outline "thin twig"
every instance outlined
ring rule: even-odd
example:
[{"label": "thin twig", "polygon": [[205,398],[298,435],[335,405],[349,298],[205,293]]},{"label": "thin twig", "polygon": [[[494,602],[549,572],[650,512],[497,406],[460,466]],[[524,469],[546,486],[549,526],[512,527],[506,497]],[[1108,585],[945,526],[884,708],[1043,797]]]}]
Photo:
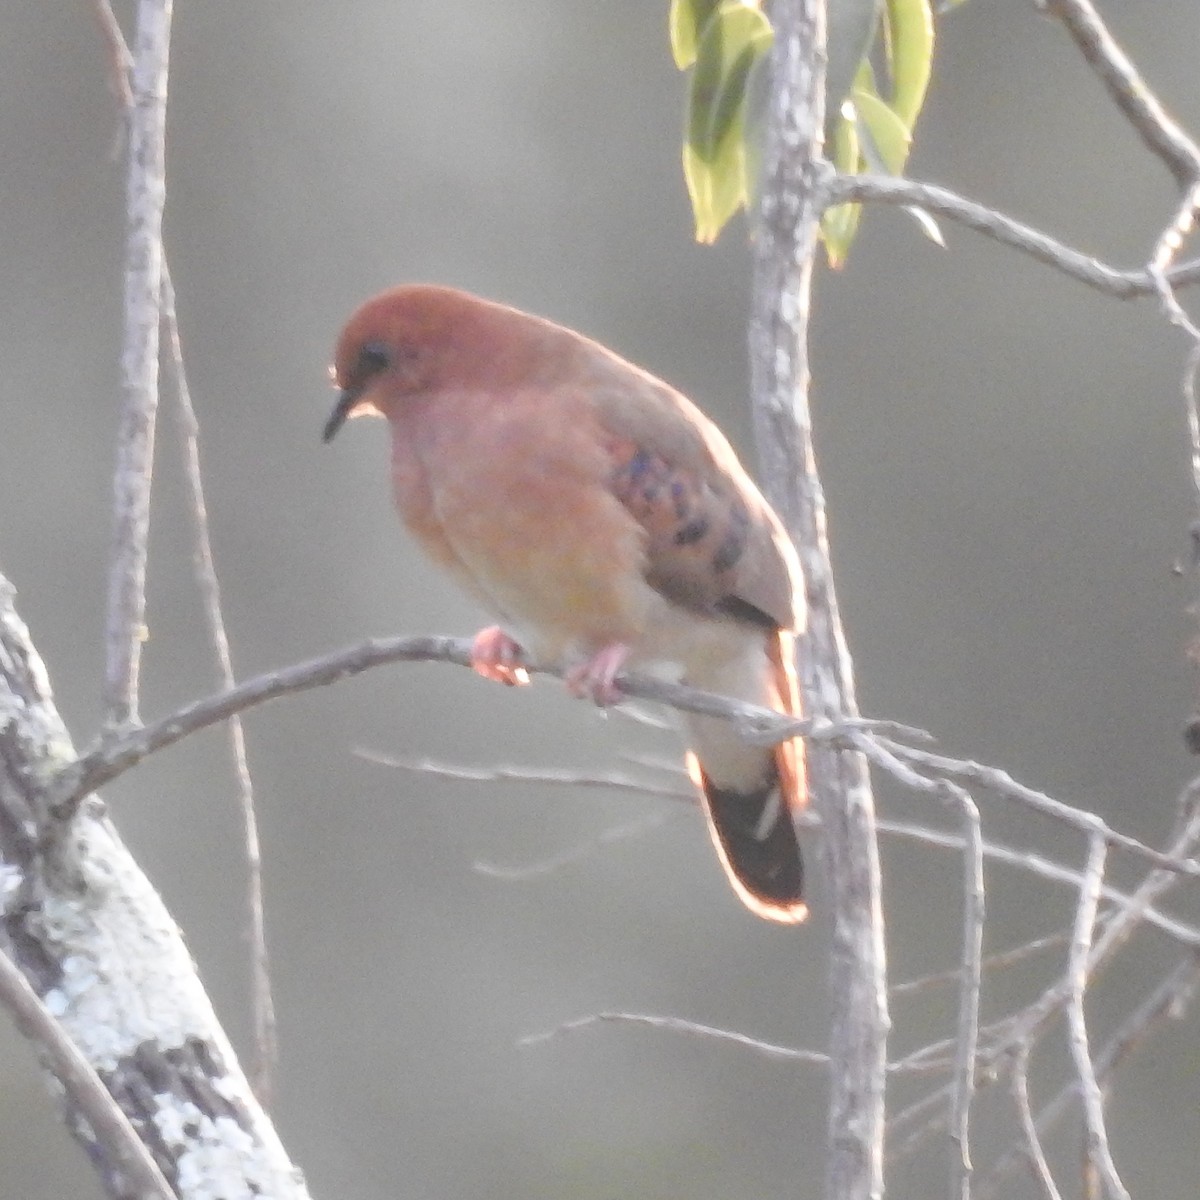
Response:
[{"label": "thin twig", "polygon": [[444,762],[426,757],[409,757],[392,755],[356,746],[352,753],[366,761],[388,767],[452,780],[479,783],[517,783],[536,786],[564,787],[586,790],[594,789],[633,793],[646,797],[688,801],[695,806],[696,794],[695,788],[651,783],[617,771],[589,773],[561,769],[496,765],[484,767]]},{"label": "thin twig", "polygon": [[1192,858],[1185,859],[1156,850],[1128,835],[1116,831],[1096,814],[1074,807],[1018,782],[1006,771],[970,760],[954,759],[902,744],[880,736],[877,741],[888,751],[907,763],[919,766],[941,777],[984,787],[998,796],[1019,802],[1060,822],[1089,834],[1098,833],[1111,845],[1129,851],[1157,866],[1193,877],[1200,877],[1200,863]]},{"label": "thin twig", "polygon": [[[247,865],[246,884],[250,950],[252,1011],[256,1054],[251,1076],[255,1092],[264,1107],[269,1106],[278,1054],[277,1029],[271,983],[264,914],[261,849],[243,725],[238,714],[228,718],[228,739],[237,787]],[[184,472],[190,491],[193,526],[195,573],[202,600],[210,645],[217,663],[219,680],[226,691],[234,687],[236,682],[229,641],[222,612],[220,587],[213,554],[199,452],[199,426],[186,375],[176,309],[176,299],[168,265],[163,263],[163,316],[179,414]]]},{"label": "thin twig", "polygon": [[1196,145],[1168,115],[1125,53],[1109,32],[1089,0],[1042,0],[1044,9],[1060,21],[1117,106],[1152,153],[1164,163],[1181,188],[1186,188],[1200,176],[1200,152]]},{"label": "thin twig", "polygon": [[1090,1054],[1084,1003],[1101,887],[1108,847],[1102,836],[1091,837],[1084,884],[1080,893],[1068,964],[1069,996],[1067,1011],[1070,1050],[1080,1080],[1087,1131],[1087,1158],[1104,1180],[1110,1194],[1120,1200],[1130,1200],[1129,1194],[1121,1181],[1111,1154],[1104,1112],[1104,1098]]},{"label": "thin twig", "polygon": [[[977,1082],[994,1083],[1004,1076],[1014,1052],[1023,1044],[1032,1047],[1070,1000],[1072,983],[1067,975],[1045,989],[1033,1003],[982,1031]],[[1155,902],[1180,882],[1182,875],[1160,868],[1152,870],[1117,910],[1102,920],[1102,931],[1089,952],[1086,970],[1092,980],[1143,923]],[[903,1131],[950,1098],[950,1085],[944,1085],[894,1116],[889,1122],[889,1158],[898,1159],[914,1152],[927,1138],[945,1127],[944,1109],[897,1142]],[[1193,806],[1170,840],[1168,854],[1175,860],[1190,851],[1200,837],[1200,806]],[[1185,792],[1193,795],[1198,783],[1193,782]]]},{"label": "thin twig", "polygon": [[788,1047],[754,1038],[734,1031],[726,1030],[674,1017],[623,1012],[605,1011],[564,1022],[548,1030],[524,1036],[518,1040],[518,1046],[529,1047],[545,1043],[565,1034],[589,1028],[601,1023],[613,1022],[637,1024],[671,1032],[731,1043],[770,1060],[824,1066],[829,1066],[829,1057],[822,1053]]},{"label": "thin twig", "polygon": [[[1082,873],[1034,853],[989,840],[985,841],[983,849],[986,858],[1030,872],[1048,880],[1065,884],[1077,890],[1083,881]],[[958,835],[915,823],[885,819],[879,821],[880,832],[913,840],[933,846],[963,850],[965,841]],[[1200,928],[1188,924],[1151,906],[1144,910],[1143,917],[1145,921],[1185,947],[1200,948]],[[1127,906],[1133,898],[1129,895],[1105,883],[1101,897],[1119,908]]]},{"label": "thin twig", "polygon": [[[1005,951],[986,956],[981,961],[981,972],[986,973],[1003,969],[1017,964],[1045,950],[1064,946],[1069,940],[1068,935],[1060,932],[1034,939]],[[943,971],[930,973],[892,986],[889,994],[893,998],[919,993],[934,986],[960,982],[962,978],[962,967],[960,965]],[[880,832],[888,832],[881,821]],[[983,849],[986,856],[988,845],[985,841]]]},{"label": "thin twig", "polygon": [[165,197],[165,123],[172,0],[139,0],[132,78],[133,102],[129,112],[129,164],[127,188],[127,233],[125,263],[123,352],[121,358],[122,395],[114,486],[114,513],[107,600],[104,728],[112,735],[138,722],[138,679],[141,648],[145,635],[145,577],[159,368],[158,363],[163,259],[162,220]]},{"label": "thin twig", "polygon": [[[484,768],[439,762],[431,759],[397,757],[356,747],[354,753],[367,761],[448,780],[481,783],[515,782],[525,785],[607,790],[686,802],[694,809],[697,801],[695,789],[648,783],[616,771],[591,774],[556,769],[495,766]],[[477,859],[472,868],[481,874],[507,882],[524,882],[551,874],[570,864],[592,856],[602,848],[649,832],[665,823],[677,810],[655,812],[612,826],[551,856],[518,866],[508,866]]]},{"label": "thin twig", "polygon": [[130,81],[130,74],[132,70],[132,57],[120,26],[108,0],[92,0],[92,7],[109,56],[109,87],[124,114],[132,107],[133,97]]},{"label": "thin twig", "polygon": [[970,1106],[974,1094],[975,1064],[979,1034],[979,1012],[982,970],[982,950],[985,910],[983,835],[978,809],[965,789],[948,785],[961,814],[966,846],[963,856],[964,891],[963,940],[956,1058],[952,1139],[957,1147],[952,1169],[952,1195],[957,1194],[964,1200],[970,1200],[973,1169],[970,1153],[969,1128]]},{"label": "thin twig", "polygon": [[4,953],[0,951],[0,1001],[10,1013],[19,1031],[36,1046],[45,1064],[61,1084],[69,1100],[88,1125],[112,1167],[127,1178],[138,1200],[175,1200],[175,1194],[126,1114],[118,1105],[93,1067],[43,1003],[18,966]]},{"label": "thin twig", "polygon": [[[585,772],[523,766],[483,766],[444,762],[420,756],[395,756],[356,746],[353,752],[366,760],[392,767],[457,781],[483,783],[508,782],[540,786],[604,789],[683,802],[695,807],[695,790],[689,786],[676,787],[640,780],[617,771]],[[482,873],[519,881],[544,875],[592,853],[596,848],[657,828],[669,814],[662,814],[613,827],[554,856],[515,868],[483,862],[474,864]],[[983,857],[1077,889],[1084,883],[1083,873],[1030,851],[1020,850],[989,839],[981,843]],[[907,821],[879,818],[879,832],[961,852],[969,850],[968,841],[961,835]],[[1200,949],[1200,929],[1149,906],[1142,919],[1184,947]],[[1067,934],[1054,934],[981,960],[984,971],[1005,967],[1041,949],[1068,942]],[[898,997],[941,982],[961,982],[962,966],[892,986],[888,994]],[[1131,903],[1131,896],[1106,883],[1101,898],[1119,908]],[[681,775],[678,766],[655,759],[634,759],[642,764]],[[810,811],[801,818],[807,827],[819,834],[819,815]],[[913,786],[913,775],[904,768],[898,777]],[[918,790],[926,790],[931,784],[926,780]],[[891,769],[885,757],[879,764]]]},{"label": "thin twig", "polygon": [[943,779],[929,780],[901,761],[876,739],[872,739],[867,755],[916,790],[934,794],[958,808],[963,822],[964,895],[962,963],[960,973],[960,1001],[951,1090],[953,1111],[950,1120],[950,1135],[955,1147],[951,1168],[951,1195],[969,1200],[973,1169],[970,1153],[970,1108],[975,1088],[975,1072],[978,1041],[985,897],[983,871],[984,849],[979,811],[965,788]]},{"label": "thin twig", "polygon": [[1042,1146],[1037,1126],[1032,1114],[1028,1093],[1028,1069],[1030,1050],[1029,1045],[1021,1045],[1014,1058],[1011,1083],[1011,1090],[1025,1137],[1029,1159],[1033,1165],[1035,1177],[1038,1181],[1046,1200],[1063,1200],[1055,1182]]},{"label": "thin twig", "polygon": [[551,874],[573,863],[586,859],[601,849],[621,841],[640,837],[665,824],[676,813],[664,811],[643,816],[621,824],[610,826],[594,837],[579,842],[551,856],[518,866],[500,864],[479,858],[472,863],[472,868],[480,874],[506,882],[525,882]]}]

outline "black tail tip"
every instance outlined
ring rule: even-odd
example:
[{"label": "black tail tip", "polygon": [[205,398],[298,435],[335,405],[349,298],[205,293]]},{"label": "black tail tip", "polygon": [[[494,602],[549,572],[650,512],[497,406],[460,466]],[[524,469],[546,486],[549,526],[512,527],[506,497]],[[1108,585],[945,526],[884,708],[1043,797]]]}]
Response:
[{"label": "black tail tip", "polygon": [[764,919],[791,924],[802,922],[809,913],[803,898],[804,868],[791,812],[781,798],[777,783],[746,793],[719,787],[701,771],[700,780],[714,844],[733,888],[746,907]]}]

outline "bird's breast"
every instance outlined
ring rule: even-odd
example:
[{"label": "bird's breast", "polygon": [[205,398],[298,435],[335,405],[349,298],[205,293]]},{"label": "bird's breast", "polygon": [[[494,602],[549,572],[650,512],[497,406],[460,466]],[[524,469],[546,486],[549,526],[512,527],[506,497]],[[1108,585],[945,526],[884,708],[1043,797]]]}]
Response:
[{"label": "bird's breast", "polygon": [[640,639],[656,595],[644,580],[644,533],[607,485],[612,465],[588,406],[568,396],[511,397],[504,402],[479,403],[472,396],[443,402],[437,410],[414,408],[393,422],[393,482],[396,504],[405,523],[426,550],[501,617],[535,631],[549,654],[575,643],[585,646]]}]

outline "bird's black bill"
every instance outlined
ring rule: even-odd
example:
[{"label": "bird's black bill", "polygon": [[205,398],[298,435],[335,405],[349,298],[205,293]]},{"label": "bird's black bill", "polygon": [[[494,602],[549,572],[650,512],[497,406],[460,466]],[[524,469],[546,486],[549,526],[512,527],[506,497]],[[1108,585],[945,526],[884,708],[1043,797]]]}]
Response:
[{"label": "bird's black bill", "polygon": [[331,441],[349,417],[358,397],[352,390],[344,390],[339,393],[337,402],[323,429],[323,440],[326,444]]}]

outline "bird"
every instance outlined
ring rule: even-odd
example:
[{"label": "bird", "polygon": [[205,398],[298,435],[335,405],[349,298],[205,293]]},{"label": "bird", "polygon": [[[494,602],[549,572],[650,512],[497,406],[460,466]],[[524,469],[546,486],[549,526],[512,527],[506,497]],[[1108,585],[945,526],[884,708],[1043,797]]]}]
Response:
[{"label": "bird", "polygon": [[[330,376],[338,395],[322,435],[329,443],[351,416],[382,415],[391,427],[391,486],[400,518],[427,555],[499,621],[475,634],[470,661],[477,674],[511,686],[528,682],[525,662],[558,663],[569,691],[605,706],[621,701],[619,675],[627,669],[672,670],[683,683],[801,717],[794,649],[806,617],[800,562],[784,527],[716,425],[679,391],[581,333],[543,318],[447,286],[408,283],[374,295],[352,313],[337,340]],[[784,924],[805,920],[804,871],[794,820],[808,799],[802,739],[767,747],[749,743],[720,717],[684,714],[688,772],[699,790],[713,844],[735,894],[755,915]]]}]

